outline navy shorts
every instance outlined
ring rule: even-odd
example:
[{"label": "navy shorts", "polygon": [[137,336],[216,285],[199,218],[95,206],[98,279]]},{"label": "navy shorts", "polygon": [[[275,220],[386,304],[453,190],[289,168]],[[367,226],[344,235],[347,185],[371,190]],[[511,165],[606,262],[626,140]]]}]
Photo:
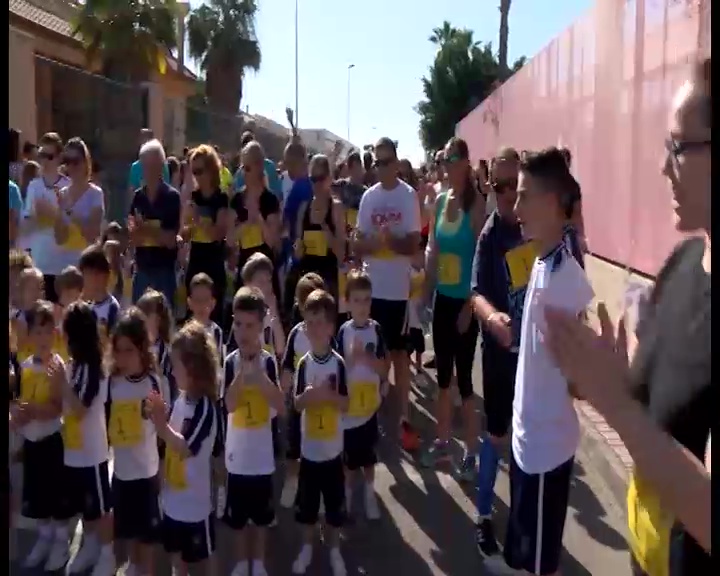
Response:
[{"label": "navy shorts", "polygon": [[539,576],[553,574],[559,569],[562,543],[574,457],[556,468],[541,474],[529,474],[520,469],[513,454],[510,466],[510,507],[504,553],[506,563],[513,569],[526,571]]}]

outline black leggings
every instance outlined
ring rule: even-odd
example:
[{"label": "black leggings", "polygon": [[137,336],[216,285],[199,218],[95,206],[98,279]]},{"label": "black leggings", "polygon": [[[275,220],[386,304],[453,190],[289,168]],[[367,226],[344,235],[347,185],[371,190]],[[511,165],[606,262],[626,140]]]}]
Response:
[{"label": "black leggings", "polygon": [[449,297],[436,292],[433,309],[432,330],[433,344],[436,362],[438,386],[442,389],[448,389],[452,380],[453,368],[455,366],[457,385],[462,399],[470,398],[473,394],[472,371],[479,328],[477,321],[473,316],[466,332],[462,334],[458,333],[457,323],[460,313],[468,300]]}]

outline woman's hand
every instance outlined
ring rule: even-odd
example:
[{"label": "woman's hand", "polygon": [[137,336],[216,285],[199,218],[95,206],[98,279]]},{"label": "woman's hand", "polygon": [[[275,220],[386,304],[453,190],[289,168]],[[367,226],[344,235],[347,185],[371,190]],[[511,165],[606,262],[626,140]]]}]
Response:
[{"label": "woman's hand", "polygon": [[602,412],[626,401],[629,396],[629,371],[627,349],[627,337],[624,319],[620,320],[616,328],[610,318],[605,304],[601,302],[598,306],[598,315],[600,322],[600,332],[598,333],[580,319],[565,311],[546,306],[545,311],[546,325],[545,342],[563,374],[581,396],[597,407]]}]

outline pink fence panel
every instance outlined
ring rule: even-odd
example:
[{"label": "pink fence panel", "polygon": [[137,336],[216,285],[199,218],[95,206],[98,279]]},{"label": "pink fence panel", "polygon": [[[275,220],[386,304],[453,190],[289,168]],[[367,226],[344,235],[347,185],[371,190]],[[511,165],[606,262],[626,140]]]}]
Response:
[{"label": "pink fence panel", "polygon": [[573,170],[582,185],[585,225],[590,250],[601,257],[654,276],[679,236],[673,227],[671,196],[667,183],[660,173],[669,108],[674,92],[687,77],[690,63],[700,55],[710,55],[710,0],[597,0],[593,9],[554,40],[456,126],[456,133],[469,143],[472,161],[491,157],[502,146],[508,145],[520,150],[531,150],[553,145],[567,146],[573,153]]}]

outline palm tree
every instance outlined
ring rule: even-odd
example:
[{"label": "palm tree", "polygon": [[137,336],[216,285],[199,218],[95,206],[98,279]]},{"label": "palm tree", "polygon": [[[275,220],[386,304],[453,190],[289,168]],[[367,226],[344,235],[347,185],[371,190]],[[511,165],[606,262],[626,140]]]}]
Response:
[{"label": "palm tree", "polygon": [[191,12],[187,26],[190,55],[200,62],[200,68],[206,75],[206,94],[209,105],[216,111],[235,115],[238,111],[242,97],[244,75],[247,69],[259,70],[261,62],[260,46],[255,31],[255,19],[258,8],[256,0],[210,0]]},{"label": "palm tree", "polygon": [[147,80],[149,74],[154,68],[164,73],[167,53],[177,46],[176,27],[177,8],[176,0],[125,0],[121,2],[114,0],[86,0],[79,8],[73,22],[73,34],[82,40],[89,63],[101,58],[103,65],[103,71],[107,76],[128,81],[138,81]]},{"label": "palm tree", "polygon": [[500,0],[499,10],[500,12],[499,39],[498,59],[500,67],[501,73],[504,76],[508,74],[507,58],[509,29],[509,14],[511,6],[511,0]]},{"label": "palm tree", "polygon": [[433,29],[431,36],[429,37],[429,41],[441,48],[445,44],[452,40],[457,34],[460,31],[448,22],[448,21],[444,21],[441,27]]}]

